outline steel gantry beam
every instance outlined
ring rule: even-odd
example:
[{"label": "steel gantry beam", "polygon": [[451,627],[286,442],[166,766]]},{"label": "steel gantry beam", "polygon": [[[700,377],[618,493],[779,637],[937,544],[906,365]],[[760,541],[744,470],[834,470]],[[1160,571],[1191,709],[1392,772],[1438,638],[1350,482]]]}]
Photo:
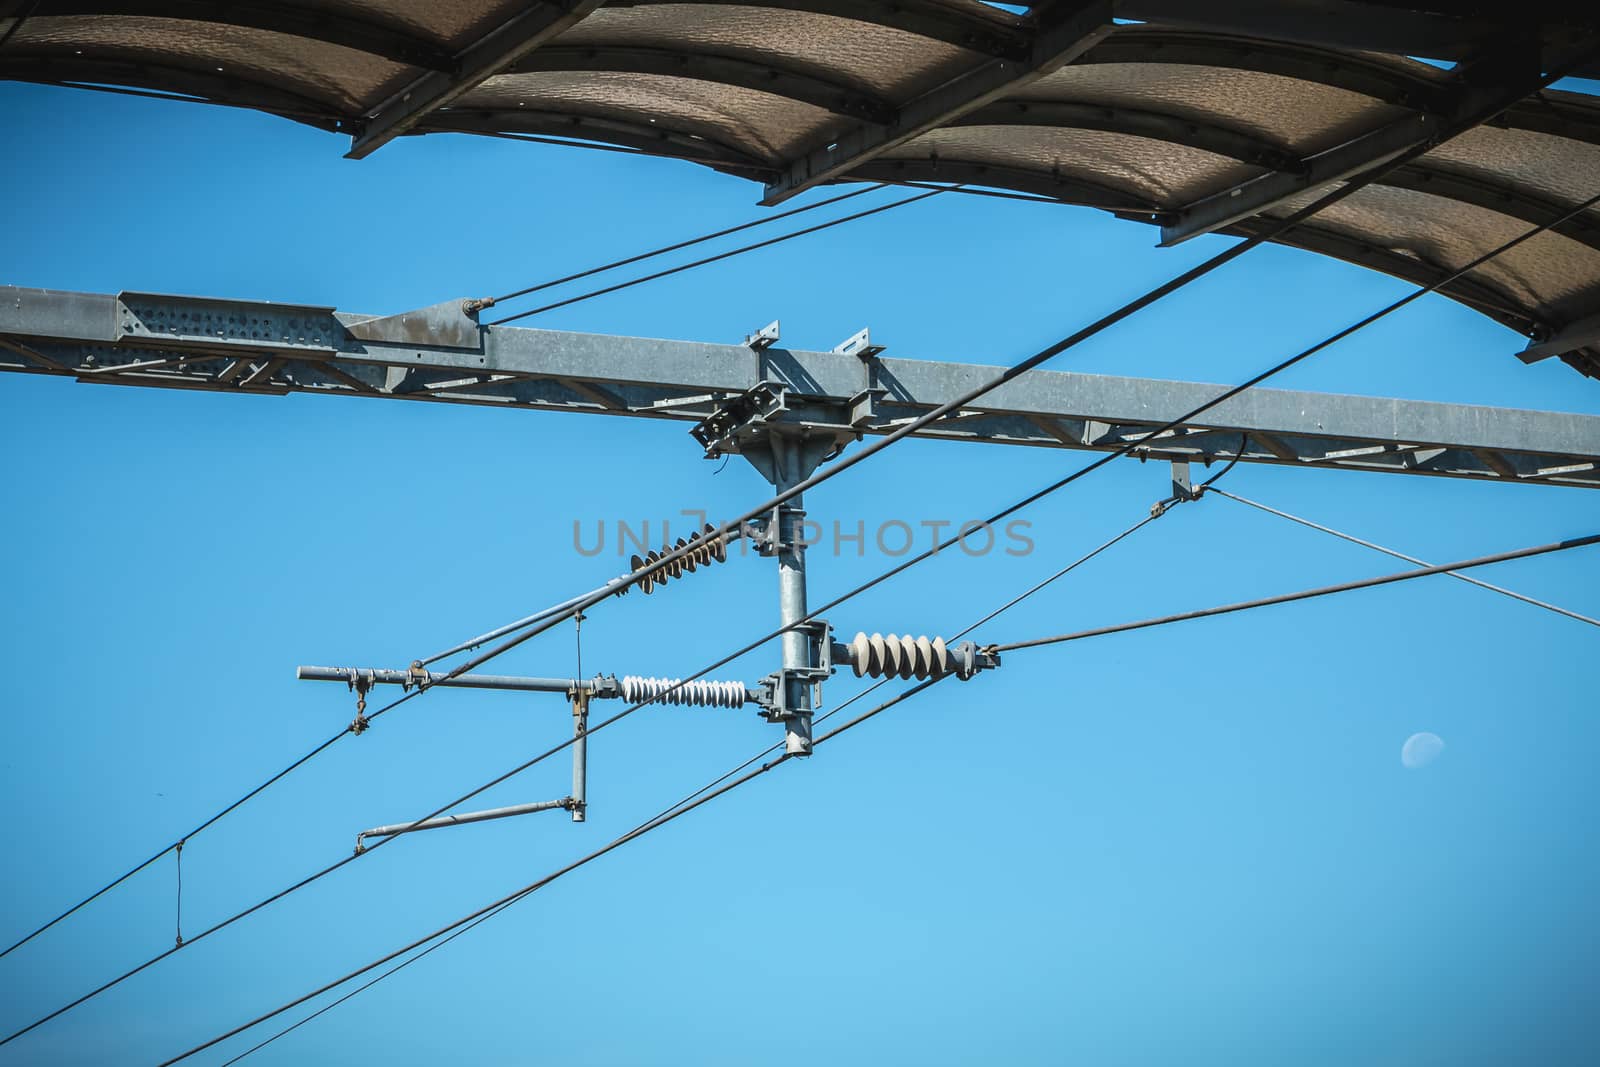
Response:
[{"label": "steel gantry beam", "polygon": [[[461,300],[401,315],[375,318],[322,307],[127,292],[115,295],[0,287],[0,370],[74,377],[79,382],[263,394],[302,393],[390,398],[686,421],[711,454],[740,449],[736,426],[767,425],[840,441],[886,433],[998,373],[994,366],[880,357],[872,347],[836,352],[663,340],[479,325]],[[1600,488],[1600,417],[1264,389],[1253,389],[1211,409],[1203,418],[1157,435],[1156,428],[1218,395],[1220,386],[1038,370],[985,396],[977,405],[917,431],[916,437],[1106,452],[1136,441],[1142,459],[1227,460]]]}]

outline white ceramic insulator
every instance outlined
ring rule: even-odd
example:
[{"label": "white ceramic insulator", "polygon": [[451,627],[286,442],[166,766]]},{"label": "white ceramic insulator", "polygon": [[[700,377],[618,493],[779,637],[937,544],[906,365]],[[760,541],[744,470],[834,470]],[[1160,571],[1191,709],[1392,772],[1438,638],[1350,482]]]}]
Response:
[{"label": "white ceramic insulator", "polygon": [[956,670],[956,664],[941,637],[934,638],[858,633],[849,645],[851,664],[856,676],[915,678],[941,677]]},{"label": "white ceramic insulator", "polygon": [[683,682],[679,679],[626,676],[622,682],[622,698],[630,704],[640,704],[658,702],[669,705],[739,708],[746,702],[746,689],[743,682],[698,680]]}]

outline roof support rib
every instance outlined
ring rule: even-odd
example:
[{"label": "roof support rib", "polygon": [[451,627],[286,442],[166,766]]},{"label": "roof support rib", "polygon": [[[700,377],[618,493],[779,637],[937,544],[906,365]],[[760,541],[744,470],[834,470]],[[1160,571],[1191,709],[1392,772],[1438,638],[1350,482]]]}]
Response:
[{"label": "roof support rib", "polygon": [[1040,11],[1040,25],[1025,61],[993,60],[903,105],[886,124],[860,124],[801,155],[767,186],[762,205],[776,205],[808,189],[837,178],[916,137],[936,129],[996,100],[1074,60],[1113,32],[1113,5],[1110,0],[1067,0]]},{"label": "roof support rib", "polygon": [[1303,169],[1298,173],[1280,171],[1254,178],[1191,204],[1178,213],[1176,221],[1162,227],[1160,247],[1168,247],[1223,228],[1266,211],[1308,191],[1373,170],[1432,138],[1438,132],[1438,123],[1426,114],[1415,114],[1404,117],[1304,161]]},{"label": "roof support rib", "polygon": [[1276,173],[1258,177],[1200,200],[1178,211],[1176,219],[1162,227],[1161,246],[1169,247],[1271,210],[1314,188],[1356,176],[1380,174],[1404,163],[1421,146],[1448,139],[1490,120],[1542,85],[1544,73],[1563,71],[1594,57],[1597,42],[1591,37],[1582,37],[1543,55],[1527,41],[1517,40],[1456,69],[1455,84],[1441,103],[1438,114],[1419,110],[1306,160],[1303,174]]},{"label": "roof support rib", "polygon": [[432,112],[448,104],[587,17],[603,4],[604,0],[548,0],[527,7],[457,56],[453,72],[430,72],[370,113],[364,130],[355,137],[346,158],[361,159],[410,130]]},{"label": "roof support rib", "polygon": [[344,15],[337,11],[278,0],[237,0],[223,5],[203,0],[50,0],[48,7],[37,13],[54,18],[73,16],[121,17],[134,16],[207,22],[222,25],[241,26],[325,42],[428,69],[446,71],[452,69],[452,57],[429,40],[383,22]]},{"label": "roof support rib", "polygon": [[1517,354],[1519,359],[1529,364],[1554,356],[1562,356],[1581,348],[1600,343],[1600,313],[1573,323],[1559,330],[1547,340],[1532,344]]}]

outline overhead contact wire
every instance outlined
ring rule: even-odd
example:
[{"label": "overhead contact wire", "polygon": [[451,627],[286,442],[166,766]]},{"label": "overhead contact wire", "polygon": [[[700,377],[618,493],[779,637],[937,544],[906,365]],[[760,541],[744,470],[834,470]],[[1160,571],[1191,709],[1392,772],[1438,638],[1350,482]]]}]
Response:
[{"label": "overhead contact wire", "polygon": [[[507,902],[473,920],[422,951],[274,1034],[225,1063],[222,1067],[229,1067],[269,1044],[323,1015],[491,918],[511,904]],[[951,640],[959,640],[1078,567],[1088,562],[1167,512],[1167,508],[1158,505],[1151,513],[1120,533],[1081,556],[1043,581],[957,632]],[[662,819],[781,749],[784,742],[778,742],[757,753],[743,762],[663,809],[640,825],[645,826]],[[854,694],[826,713],[817,717],[815,723],[821,725],[894,679],[893,675],[886,675]],[[1210,485],[1230,468],[1230,464],[1205,484]]]},{"label": "overhead contact wire", "polygon": [[[667,816],[641,824],[599,848],[525,886],[337,979],[163,1062],[159,1067],[169,1067],[363,975],[494,912],[499,911],[595,860],[669,823],[784,764],[793,757],[786,753],[720,787]],[[929,679],[907,689],[832,731],[817,738],[812,744],[820,745],[899,703],[922,692],[948,676]]]},{"label": "overhead contact wire", "polygon": [[347,727],[330,737],[198,825],[188,833],[182,836],[15,942],[0,952],[2,958],[26,944],[181,846],[185,842],[208,828],[328,748],[351,730]]}]

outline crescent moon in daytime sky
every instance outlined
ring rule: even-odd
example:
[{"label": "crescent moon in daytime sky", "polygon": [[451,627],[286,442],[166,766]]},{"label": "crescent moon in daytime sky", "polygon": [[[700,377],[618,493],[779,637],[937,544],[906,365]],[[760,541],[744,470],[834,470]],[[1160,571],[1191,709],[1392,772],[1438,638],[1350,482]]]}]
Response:
[{"label": "crescent moon in daytime sky", "polygon": [[1439,756],[1445,746],[1443,740],[1438,736],[1430,732],[1419,732],[1407,739],[1402,748],[1401,761],[1407,769],[1418,769],[1431,763]]}]

